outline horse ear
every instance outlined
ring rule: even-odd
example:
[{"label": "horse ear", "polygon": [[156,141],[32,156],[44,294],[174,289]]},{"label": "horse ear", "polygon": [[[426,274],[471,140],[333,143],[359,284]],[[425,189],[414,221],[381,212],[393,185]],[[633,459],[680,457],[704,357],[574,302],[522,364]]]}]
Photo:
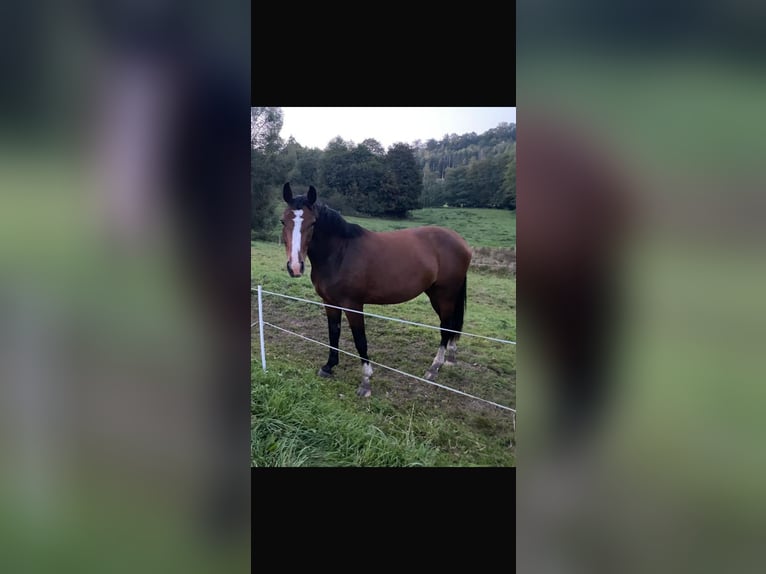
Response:
[{"label": "horse ear", "polygon": [[307,197],[309,206],[313,206],[313,205],[316,201],[317,197],[317,193],[315,188],[313,187],[315,186],[310,186],[308,192]]},{"label": "horse ear", "polygon": [[292,202],[293,198],[292,190],[291,189],[290,184],[291,183],[287,182],[284,184],[283,191],[283,197],[286,203],[290,204]]}]

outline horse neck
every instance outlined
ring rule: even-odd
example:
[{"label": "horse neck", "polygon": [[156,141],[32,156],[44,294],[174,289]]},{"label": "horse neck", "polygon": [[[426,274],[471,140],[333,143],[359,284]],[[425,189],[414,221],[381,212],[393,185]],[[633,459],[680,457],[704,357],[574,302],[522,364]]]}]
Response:
[{"label": "horse neck", "polygon": [[345,252],[345,244],[348,240],[343,238],[338,235],[325,233],[318,233],[315,231],[308,248],[307,253],[313,267],[323,267],[330,264],[337,264],[335,266],[339,266]]},{"label": "horse neck", "polygon": [[326,273],[331,273],[340,268],[345,256],[348,243],[356,240],[356,237],[348,237],[342,228],[337,227],[324,221],[320,221],[316,226],[307,253],[313,267],[324,269]]}]

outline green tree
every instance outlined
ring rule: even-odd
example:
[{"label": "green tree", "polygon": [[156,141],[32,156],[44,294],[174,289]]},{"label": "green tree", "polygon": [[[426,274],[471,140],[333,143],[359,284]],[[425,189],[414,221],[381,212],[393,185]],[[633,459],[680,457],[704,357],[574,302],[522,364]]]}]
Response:
[{"label": "green tree", "polygon": [[354,164],[354,158],[355,146],[350,142],[346,142],[339,136],[330,141],[322,154],[320,165],[320,182],[322,186],[321,195],[324,201],[332,207],[342,212],[353,212],[357,210],[359,194],[358,187],[356,183],[357,169]]},{"label": "green tree", "polygon": [[[369,143],[362,142],[351,153],[353,187],[349,194],[353,207],[362,213],[379,214],[383,212],[379,204],[379,195],[383,185],[385,172],[384,157],[376,154],[370,148]],[[364,141],[377,143],[373,139]]]},{"label": "green tree", "polygon": [[280,107],[251,107],[251,147],[266,152],[274,152],[279,148],[281,143],[279,135],[281,131],[283,123],[283,113]]},{"label": "green tree", "polygon": [[291,136],[286,144],[280,149],[279,154],[280,171],[286,173],[285,179],[288,181],[294,181],[295,171],[297,164],[299,155],[301,154],[302,146]]},{"label": "green tree", "polygon": [[432,207],[441,205],[437,199],[437,192],[438,178],[436,173],[434,172],[426,165],[423,169],[423,187],[421,195],[421,207]]},{"label": "green tree", "polygon": [[501,195],[499,199],[499,207],[512,210],[516,210],[516,145],[514,144],[508,152],[507,166],[504,174],[503,183],[501,190]]},{"label": "green tree", "polygon": [[468,166],[458,166],[460,167],[450,168],[445,171],[444,199],[447,204],[451,206],[459,206],[464,205],[471,193],[471,186],[468,174],[469,170]]},{"label": "green tree", "polygon": [[281,146],[281,141],[279,135],[282,126],[283,116],[280,108],[273,108],[253,107],[251,111],[251,237],[265,239],[276,225],[276,218],[274,211],[275,194],[273,188],[286,174],[278,152]]},{"label": "green tree", "polygon": [[320,166],[322,183],[327,192],[334,192],[346,196],[350,190],[353,179],[353,171],[352,160],[349,147],[342,138],[336,137],[329,142],[324,152]]},{"label": "green tree", "polygon": [[307,186],[312,185],[317,186],[320,182],[319,178],[322,155],[322,151],[318,149],[306,148],[302,148],[298,155],[297,161],[292,178],[297,184]]},{"label": "green tree", "polygon": [[360,145],[366,148],[373,154],[380,157],[384,157],[386,152],[382,145],[376,140],[371,138],[367,138]]},{"label": "green tree", "polygon": [[505,167],[507,162],[505,156],[493,156],[471,163],[468,170],[469,188],[469,194],[464,201],[465,207],[486,207],[495,208],[500,207],[500,198],[502,191]]},{"label": "green tree", "polygon": [[[419,167],[423,170],[424,189],[423,202],[432,205],[440,205],[444,203],[492,207],[500,207],[504,196],[504,175],[507,165],[508,152],[515,143],[516,135],[516,124],[500,123],[497,127],[480,134],[472,132],[460,135],[454,134],[447,134],[440,140],[431,139],[416,148],[415,152]],[[452,171],[463,167],[469,171]],[[428,177],[429,172],[435,174],[434,178]],[[436,203],[437,195],[441,199]]]},{"label": "green tree", "polygon": [[419,201],[423,187],[422,175],[416,159],[413,148],[406,144],[398,143],[390,147],[385,157],[385,175],[379,198],[379,203],[384,213],[397,217],[404,217],[407,211],[419,207]]}]

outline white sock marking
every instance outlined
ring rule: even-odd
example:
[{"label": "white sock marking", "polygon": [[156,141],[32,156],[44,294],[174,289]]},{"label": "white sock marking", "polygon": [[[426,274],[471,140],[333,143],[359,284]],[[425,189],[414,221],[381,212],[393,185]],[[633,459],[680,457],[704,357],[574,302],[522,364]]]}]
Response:
[{"label": "white sock marking", "polygon": [[438,349],[437,354],[433,362],[431,367],[432,369],[436,368],[437,369],[442,366],[444,362],[445,349],[446,348],[440,345]]},{"label": "white sock marking", "polygon": [[448,342],[447,347],[447,352],[445,364],[450,365],[454,364],[456,360],[456,346],[457,348],[456,342],[453,340]]},{"label": "white sock marking", "polygon": [[371,367],[370,363],[364,363],[363,366],[363,376],[368,378],[372,375],[373,371],[372,367]]}]

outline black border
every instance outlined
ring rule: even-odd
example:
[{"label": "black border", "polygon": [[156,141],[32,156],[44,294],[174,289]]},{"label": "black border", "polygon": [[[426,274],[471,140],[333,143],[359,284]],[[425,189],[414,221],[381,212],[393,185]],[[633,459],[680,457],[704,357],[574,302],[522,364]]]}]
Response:
[{"label": "black border", "polygon": [[421,559],[428,565],[444,561],[451,566],[460,558],[469,559],[473,569],[484,564],[510,572],[515,561],[515,514],[516,468],[251,468],[251,496],[252,502],[251,557],[253,570],[264,571],[269,564],[278,565],[290,557],[307,558],[315,565],[337,566],[340,560],[348,560],[356,550],[367,564],[388,561],[394,566]]},{"label": "black border", "polygon": [[293,5],[259,2],[252,5],[252,45],[251,106],[516,106],[516,4],[478,7],[472,12],[443,5],[424,8],[420,15],[412,4],[371,5],[354,9],[313,5],[297,7]]}]

